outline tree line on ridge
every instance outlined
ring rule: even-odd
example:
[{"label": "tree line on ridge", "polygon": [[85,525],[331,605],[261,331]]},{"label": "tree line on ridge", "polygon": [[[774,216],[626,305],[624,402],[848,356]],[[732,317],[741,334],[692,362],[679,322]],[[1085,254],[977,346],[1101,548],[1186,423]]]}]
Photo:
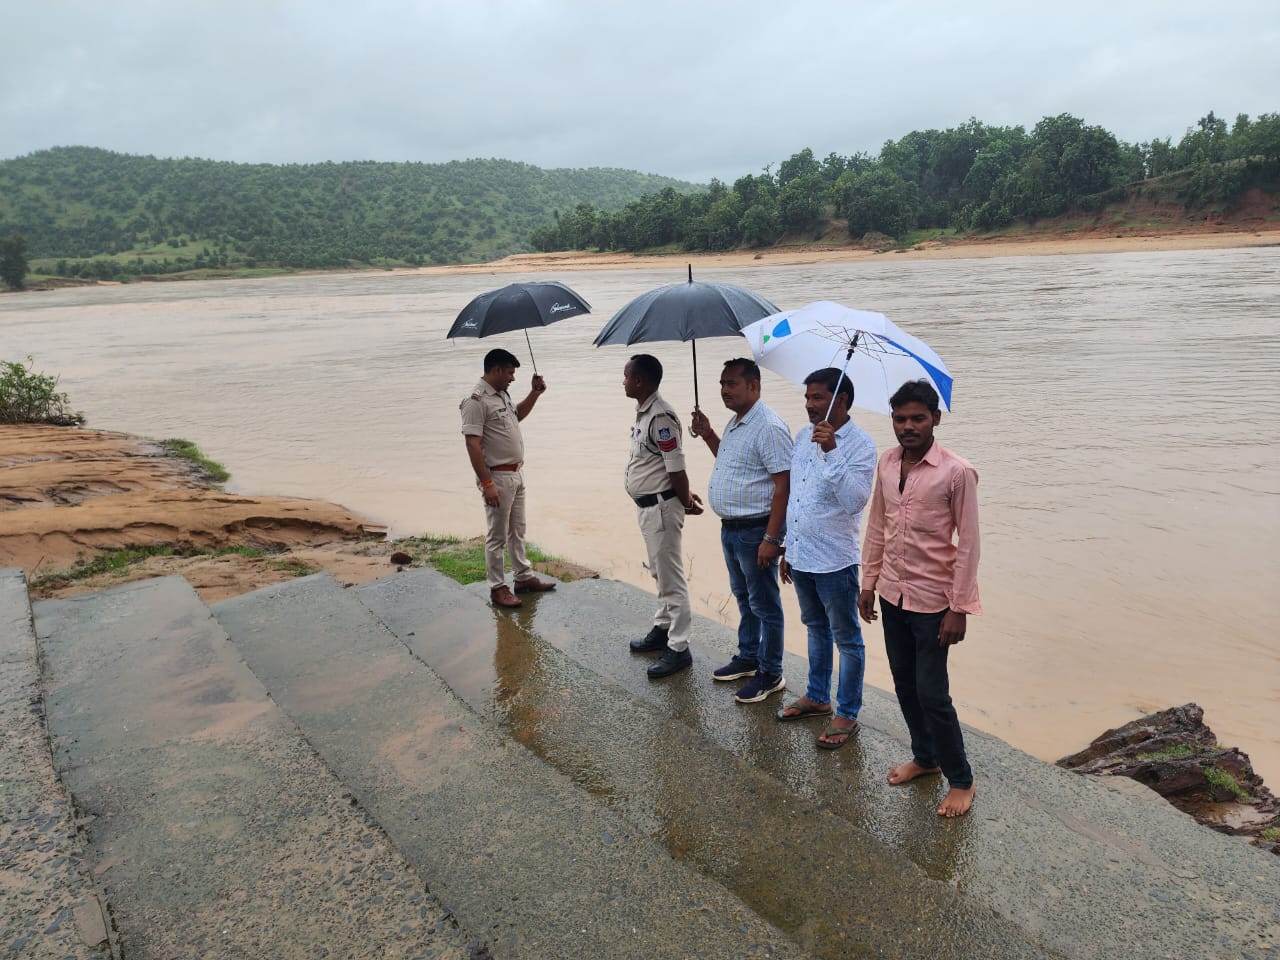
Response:
[{"label": "tree line on ridge", "polygon": [[667,189],[639,198],[613,213],[582,203],[531,233],[530,241],[537,250],[587,249],[636,251],[676,245],[690,251],[770,246],[783,237],[820,233],[835,219],[846,221],[848,235],[856,240],[872,233],[900,239],[917,230],[993,231],[1020,219],[1031,221],[1078,211],[1096,211],[1149,181],[1183,173],[1171,187],[1173,198],[1191,208],[1228,201],[1255,185],[1275,191],[1280,177],[1280,113],[1265,114],[1253,121],[1241,113],[1230,126],[1210,111],[1175,144],[1168,138],[1127,145],[1104,129],[1067,114],[1044,118],[1032,128],[990,126],[973,119],[951,129],[916,131],[884,145],[878,156],[831,154],[821,161],[807,148],[759,174],[741,176],[731,187],[714,180],[707,191],[685,194]]}]

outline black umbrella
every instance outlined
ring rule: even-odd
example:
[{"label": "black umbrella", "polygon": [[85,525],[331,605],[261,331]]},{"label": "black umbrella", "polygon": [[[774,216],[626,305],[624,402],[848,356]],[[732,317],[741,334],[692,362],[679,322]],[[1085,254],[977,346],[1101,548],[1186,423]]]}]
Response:
[{"label": "black umbrella", "polygon": [[471,337],[480,338],[524,329],[535,374],[536,364],[527,331],[529,327],[542,326],[590,311],[590,306],[581,296],[564,284],[550,281],[513,283],[477,296],[462,310],[447,334],[446,338]]},{"label": "black umbrella", "polygon": [[695,410],[699,409],[696,364],[696,340],[700,338],[740,335],[743,326],[780,311],[770,301],[745,288],[731,284],[694,282],[690,264],[687,282],[663,286],[636,297],[615,314],[595,339],[595,345],[630,345],[642,342],[675,340],[692,343],[695,398]]}]

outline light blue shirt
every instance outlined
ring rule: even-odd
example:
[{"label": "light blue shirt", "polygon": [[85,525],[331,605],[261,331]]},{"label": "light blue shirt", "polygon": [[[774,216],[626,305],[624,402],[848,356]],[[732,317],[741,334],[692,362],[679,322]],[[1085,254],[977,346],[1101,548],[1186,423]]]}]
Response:
[{"label": "light blue shirt", "polygon": [[730,419],[722,434],[709,484],[709,505],[720,518],[741,518],[762,516],[770,513],[775,486],[771,475],[791,470],[792,444],[789,427],[775,412],[761,401],[757,401],[740,420],[736,415]]},{"label": "light blue shirt", "polygon": [[828,453],[811,441],[813,426],[808,424],[797,433],[791,463],[790,490],[787,512],[786,558],[790,566],[805,573],[829,573],[860,563],[860,516],[872,493],[877,460],[876,446],[870,437],[849,419],[835,432],[836,448]]}]

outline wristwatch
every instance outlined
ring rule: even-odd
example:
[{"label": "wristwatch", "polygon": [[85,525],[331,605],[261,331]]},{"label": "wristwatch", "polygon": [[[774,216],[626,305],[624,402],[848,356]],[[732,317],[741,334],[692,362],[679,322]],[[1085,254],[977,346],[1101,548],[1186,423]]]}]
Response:
[{"label": "wristwatch", "polygon": [[766,533],[762,539],[767,542],[776,546],[781,547],[784,545],[784,540],[771,536]]}]

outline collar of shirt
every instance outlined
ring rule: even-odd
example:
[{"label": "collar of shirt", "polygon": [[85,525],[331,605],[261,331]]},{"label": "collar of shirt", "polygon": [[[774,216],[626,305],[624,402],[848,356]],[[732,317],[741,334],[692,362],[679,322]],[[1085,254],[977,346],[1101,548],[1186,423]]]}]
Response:
[{"label": "collar of shirt", "polygon": [[735,413],[729,422],[725,432],[733,430],[751,421],[752,417],[757,414],[762,405],[760,400],[757,400],[745,414],[739,415]]},{"label": "collar of shirt", "polygon": [[643,414],[648,411],[657,400],[659,396],[658,391],[656,390],[642,401],[637,401],[636,411],[638,416]]}]

